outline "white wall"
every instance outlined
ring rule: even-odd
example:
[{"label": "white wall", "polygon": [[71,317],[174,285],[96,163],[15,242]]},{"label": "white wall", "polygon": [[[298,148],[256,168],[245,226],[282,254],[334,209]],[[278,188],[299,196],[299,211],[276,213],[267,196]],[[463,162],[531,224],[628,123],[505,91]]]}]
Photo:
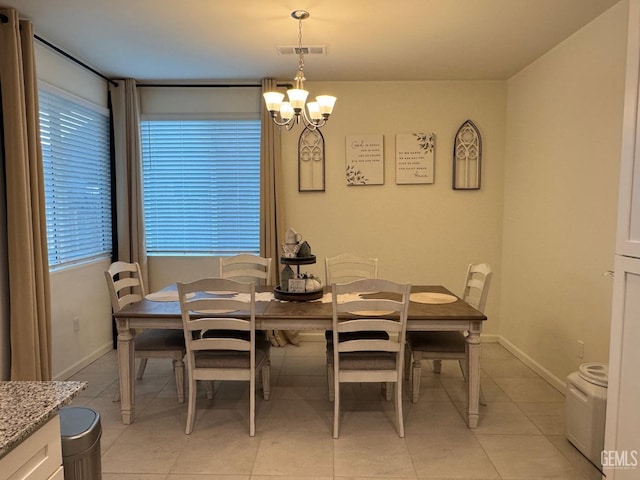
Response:
[{"label": "white wall", "polygon": [[[607,363],[612,281],[601,274],[613,267],[626,41],[627,3],[621,2],[516,75],[508,81],[504,224],[500,318],[500,332],[510,347],[529,357],[534,364],[562,383],[566,375],[588,360]],[[584,341],[584,359],[577,356],[577,340]]]},{"label": "white wall", "polygon": [[[418,284],[442,284],[460,295],[467,264],[471,262],[489,262],[497,272],[488,303],[487,312],[490,319],[485,326],[486,333],[498,333],[497,306],[499,302],[504,157],[506,84],[500,81],[470,82],[426,82],[306,82],[311,94],[330,93],[338,97],[333,116],[324,128],[326,164],[326,192],[298,192],[297,147],[300,128],[282,134],[283,144],[284,199],[286,222],[303,235],[320,261],[306,270],[324,276],[323,258],[350,251],[379,258],[379,275],[390,279]],[[435,132],[435,184],[395,185],[395,134],[420,131]],[[384,134],[385,185],[347,186],[345,174],[345,138],[348,134]],[[478,191],[452,191],[452,160],[454,135],[466,119],[473,119],[483,136],[482,188]]]},{"label": "white wall", "polygon": [[[52,370],[54,379],[65,379],[99,356],[112,348],[112,326],[110,302],[104,278],[104,273],[110,262],[110,258],[73,267],[61,269],[51,272],[52,346],[53,365]],[[107,86],[105,81],[65,58],[36,42],[36,57],[38,78],[89,101],[106,108],[107,104]],[[73,317],[78,317],[80,328],[76,333],[73,328]]]}]

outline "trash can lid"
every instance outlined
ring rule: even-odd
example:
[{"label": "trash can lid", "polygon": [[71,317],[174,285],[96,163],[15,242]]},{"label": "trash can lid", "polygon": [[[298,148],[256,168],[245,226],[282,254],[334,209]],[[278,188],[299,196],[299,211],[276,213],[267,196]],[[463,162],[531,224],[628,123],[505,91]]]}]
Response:
[{"label": "trash can lid", "polygon": [[606,387],[608,386],[608,366],[605,364],[593,362],[582,364],[579,368],[579,374],[581,378],[588,382],[599,386]]},{"label": "trash can lid", "polygon": [[73,456],[89,449],[101,435],[101,431],[100,418],[98,413],[90,408],[80,407],[64,407],[59,410],[62,448],[63,457]]}]

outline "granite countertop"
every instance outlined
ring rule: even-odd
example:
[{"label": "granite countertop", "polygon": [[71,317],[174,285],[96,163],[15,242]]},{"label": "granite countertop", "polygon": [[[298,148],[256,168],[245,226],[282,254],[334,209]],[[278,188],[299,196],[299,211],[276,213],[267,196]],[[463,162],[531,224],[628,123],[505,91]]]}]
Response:
[{"label": "granite countertop", "polygon": [[1,381],[0,386],[0,458],[7,454],[23,440],[43,425],[63,406],[68,403],[81,391],[87,387],[87,382],[71,381]]}]

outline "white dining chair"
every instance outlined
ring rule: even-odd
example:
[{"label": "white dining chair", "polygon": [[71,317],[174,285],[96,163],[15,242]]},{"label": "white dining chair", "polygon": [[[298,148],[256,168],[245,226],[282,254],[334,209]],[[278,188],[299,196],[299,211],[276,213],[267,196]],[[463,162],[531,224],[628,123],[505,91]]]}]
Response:
[{"label": "white dining chair", "polygon": [[219,265],[219,277],[244,282],[256,283],[256,285],[268,285],[271,281],[272,259],[250,254],[240,254],[233,256],[220,258]]},{"label": "white dining chair", "polygon": [[[184,366],[185,344],[182,330],[172,329],[146,329],[135,333],[134,342],[134,355],[140,362],[136,378],[140,380],[143,376],[149,358],[167,358],[172,360],[176,384],[177,396],[180,403],[184,403]],[[147,295],[138,262],[131,263],[118,261],[111,264],[109,268],[104,272],[111,299],[112,309],[114,313],[118,312],[126,306],[140,301]],[[114,401],[119,401],[119,390],[114,393]]]},{"label": "white dining chair", "polygon": [[[348,283],[356,280],[378,278],[378,259],[368,257],[354,253],[343,253],[336,256],[325,258],[325,271],[326,285],[331,285],[334,283]],[[354,339],[358,337],[363,337],[384,339],[388,338],[386,332],[380,331],[369,331],[367,332],[352,332],[343,334],[344,338]],[[334,401],[333,380],[333,369],[331,365],[327,364],[327,370],[328,392],[330,401]],[[332,332],[328,330],[325,333],[325,340],[329,349],[333,339]],[[390,388],[386,395],[387,400],[391,400]],[[383,384],[382,387],[383,393],[387,386]]]},{"label": "white dining chair", "polygon": [[[468,378],[467,365],[468,365],[466,335],[462,332],[417,332],[411,331],[407,333],[406,366],[406,375],[411,378],[411,394],[412,402],[416,403],[419,397],[422,360],[432,360],[434,373],[441,373],[441,360],[457,360],[463,373],[464,379]],[[485,263],[468,265],[463,291],[462,299],[480,312],[484,313],[485,308],[492,277],[491,267]],[[486,406],[486,401],[480,388],[480,403]]]},{"label": "white dining chair", "polygon": [[[187,351],[187,370],[189,390],[187,418],[185,431],[187,435],[193,432],[196,408],[197,381],[249,381],[249,432],[250,436],[255,436],[256,384],[256,374],[261,373],[264,400],[270,400],[270,343],[264,340],[257,340],[255,326],[255,285],[251,283],[237,282],[232,280],[216,278],[207,278],[188,283],[177,283],[178,288],[184,334]],[[226,292],[221,296],[213,296],[208,292]]]},{"label": "white dining chair", "polygon": [[[341,394],[341,384],[348,382],[381,382],[395,386],[395,405],[397,432],[400,437],[404,437],[404,427],[402,403],[403,360],[410,290],[410,285],[396,283],[382,279],[366,279],[343,284],[332,284],[333,341],[327,351],[327,362],[332,365],[335,396],[333,438],[339,438]],[[359,337],[346,339],[343,335],[355,332],[367,332],[370,331],[383,331],[387,333],[387,339]],[[362,292],[377,292],[374,294],[366,294]]]},{"label": "white dining chair", "polygon": [[[269,285],[272,280],[272,259],[251,254],[239,254],[228,257],[221,257],[219,261],[219,277],[236,281],[253,283],[257,285]],[[265,339],[268,337],[267,332],[258,331],[258,339]],[[207,396],[212,399],[212,388],[210,384],[207,388]]]},{"label": "white dining chair", "polygon": [[343,253],[336,256],[325,258],[325,271],[326,285],[331,285],[334,283],[345,283],[361,279],[374,278],[378,277],[378,258],[370,258],[359,254],[351,253]]}]

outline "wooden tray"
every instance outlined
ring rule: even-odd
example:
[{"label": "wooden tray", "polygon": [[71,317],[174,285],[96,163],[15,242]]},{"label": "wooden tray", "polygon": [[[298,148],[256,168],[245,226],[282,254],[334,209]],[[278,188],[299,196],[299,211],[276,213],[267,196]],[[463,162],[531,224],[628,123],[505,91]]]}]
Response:
[{"label": "wooden tray", "polygon": [[315,264],[316,260],[315,254],[307,257],[280,257],[280,263],[287,265],[302,265]]},{"label": "wooden tray", "polygon": [[278,285],[274,290],[274,297],[279,300],[299,302],[315,300],[322,298],[324,292],[322,288],[316,291],[308,292],[294,292],[282,291]]}]

